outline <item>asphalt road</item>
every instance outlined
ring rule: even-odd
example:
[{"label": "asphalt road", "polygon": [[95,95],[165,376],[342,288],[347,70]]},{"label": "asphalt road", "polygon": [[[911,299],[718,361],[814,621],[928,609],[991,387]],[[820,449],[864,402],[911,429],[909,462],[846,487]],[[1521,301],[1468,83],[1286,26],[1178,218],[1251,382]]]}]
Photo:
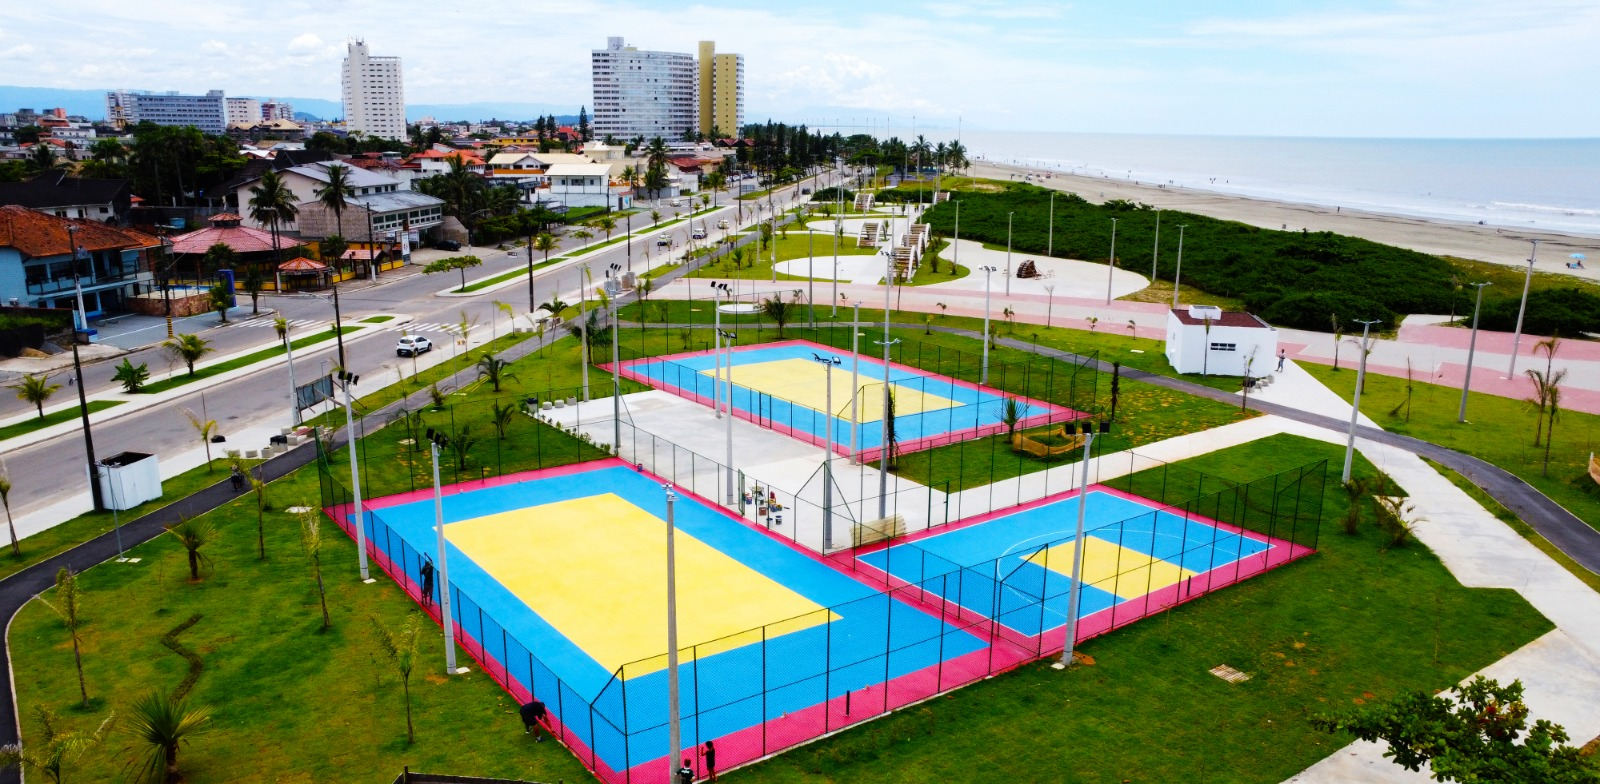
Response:
[{"label": "asphalt road", "polygon": [[[199,384],[183,397],[93,426],[95,456],[100,459],[132,448],[167,458],[198,447],[198,437],[182,411],[188,409],[216,421],[223,436],[252,427],[289,425],[287,366],[280,363],[229,381]],[[487,334],[493,319],[506,331],[506,319],[494,303],[504,300],[520,314],[527,311],[529,292],[523,284],[467,297],[438,297],[436,293],[460,285],[457,274],[423,275],[414,264],[403,272],[384,276],[376,284],[351,282],[341,286],[341,312],[347,323],[378,312],[412,315],[412,330],[434,339],[436,356],[449,357],[451,338],[437,327],[459,323],[463,314],[478,321],[473,334]],[[61,499],[63,492],[74,492],[71,477],[81,478],[81,493],[89,490],[82,429],[32,445],[4,451],[14,488],[11,494],[12,513],[20,516]],[[588,266],[598,282],[611,263],[626,268],[644,269],[645,255],[661,260],[654,243],[658,234],[671,233],[677,254],[689,241],[689,221],[664,229],[651,228],[648,207],[633,219],[633,241],[618,243],[576,264],[562,264],[535,272],[534,302],[548,301],[557,291],[571,293],[581,287],[582,266]],[[393,353],[399,327],[389,327],[344,338],[349,370],[359,375],[370,375],[405,362]],[[251,322],[209,328],[199,333],[217,347],[218,355],[271,346],[277,341],[269,316]],[[333,319],[332,299],[326,294],[266,295],[259,299],[262,312],[275,311],[292,321],[323,324]],[[526,267],[526,250],[469,249],[485,262],[469,273],[469,280]],[[336,343],[328,341],[294,352],[300,384],[336,363]],[[90,393],[121,388],[111,378],[120,357],[85,365],[85,384]],[[134,363],[147,362],[155,370],[167,369],[171,360],[157,345],[124,355]],[[720,218],[734,222],[738,209],[725,202],[703,218],[712,228]],[[27,405],[7,394],[0,397],[0,415],[27,411]],[[556,255],[582,250],[582,242],[566,238]],[[797,185],[774,194],[774,201],[786,207]],[[745,226],[756,217],[747,203],[743,209]],[[166,337],[164,329],[151,332],[150,340],[158,343]],[[215,315],[189,319],[216,323]],[[57,395],[77,394],[65,386]],[[664,219],[670,219],[671,207],[663,207]]]}]

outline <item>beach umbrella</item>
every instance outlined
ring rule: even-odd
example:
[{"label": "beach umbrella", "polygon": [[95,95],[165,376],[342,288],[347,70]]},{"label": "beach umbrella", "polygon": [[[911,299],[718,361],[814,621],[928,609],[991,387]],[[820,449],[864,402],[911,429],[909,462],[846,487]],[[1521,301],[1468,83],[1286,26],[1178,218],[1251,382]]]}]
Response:
[{"label": "beach umbrella", "polygon": [[1569,257],[1580,262],[1586,260],[1586,255],[1582,253],[1574,253],[1569,255]]}]

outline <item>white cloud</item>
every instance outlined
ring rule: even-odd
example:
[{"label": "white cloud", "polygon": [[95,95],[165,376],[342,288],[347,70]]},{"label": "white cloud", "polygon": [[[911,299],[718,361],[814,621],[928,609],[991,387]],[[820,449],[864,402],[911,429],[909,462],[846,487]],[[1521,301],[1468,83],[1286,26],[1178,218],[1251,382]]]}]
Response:
[{"label": "white cloud", "polygon": [[209,40],[202,43],[199,50],[204,54],[211,57],[221,57],[226,56],[229,52],[229,47],[226,43],[216,40]]}]

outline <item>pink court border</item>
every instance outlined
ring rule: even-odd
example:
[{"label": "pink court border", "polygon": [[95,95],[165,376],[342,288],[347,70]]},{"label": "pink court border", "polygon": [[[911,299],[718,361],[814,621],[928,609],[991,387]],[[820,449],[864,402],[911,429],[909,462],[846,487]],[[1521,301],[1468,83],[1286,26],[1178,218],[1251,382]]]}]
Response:
[{"label": "pink court border", "polygon": [[[673,484],[677,492],[789,548],[965,632],[988,638],[989,646],[811,706],[717,738],[720,772],[747,764],[905,706],[915,704],[1047,656],[1064,648],[1064,627],[1030,637],[859,561],[846,552],[824,557],[685,488]],[[1186,517],[1269,545],[1264,552],[1194,576],[1180,586],[1170,586],[1079,619],[1077,640],[1081,642],[1313,553],[1314,549],[1271,538],[1202,516]],[[623,770],[613,769],[552,713],[548,719],[550,732],[602,781],[636,784],[670,784],[670,765],[665,756],[639,762]],[[624,467],[668,485],[665,479],[618,458],[602,459],[441,486],[441,495],[454,495],[487,488],[589,472],[612,467]],[[521,704],[534,696],[511,676],[506,666],[456,620],[454,636],[467,654]],[[912,542],[1076,496],[1077,489],[909,535],[899,542]],[[438,604],[420,605],[420,584],[369,542],[369,556],[438,624],[443,624]],[[432,488],[387,496],[363,503],[371,511],[432,498]],[[346,503],[323,509],[353,539],[352,504]],[[1151,500],[1098,484],[1090,488],[1148,506]],[[856,554],[884,549],[886,542],[857,548]],[[1182,515],[1175,507],[1161,506],[1160,510]]]},{"label": "pink court border", "polygon": [[[704,395],[649,377],[632,369],[635,365],[656,363],[676,358],[704,356],[716,353],[711,350],[699,350],[654,357],[623,361],[618,375],[654,388],[663,390],[708,407],[712,407],[712,401]],[[920,451],[1007,431],[1004,422],[943,433],[903,442],[899,446],[900,453]],[[1017,427],[1026,428],[1057,421],[1072,421],[1089,416],[1084,413],[1029,398],[1017,397],[1019,401],[1045,411],[1020,420]],[[824,438],[796,428],[774,422],[761,422],[751,412],[735,408],[733,413],[735,417],[812,445],[823,445]],[[1004,398],[1009,395],[1000,390],[915,368],[891,361],[888,367],[924,377],[942,379],[956,386]],[[758,351],[775,347],[802,346],[833,354],[838,349],[804,340],[792,339],[733,347],[734,352]],[[861,461],[877,460],[883,451],[882,447],[859,450]],[[838,443],[837,437],[832,451],[841,456],[849,456],[848,443]],[[883,367],[882,359],[862,356],[862,359]],[[596,366],[610,371],[610,362]]]}]

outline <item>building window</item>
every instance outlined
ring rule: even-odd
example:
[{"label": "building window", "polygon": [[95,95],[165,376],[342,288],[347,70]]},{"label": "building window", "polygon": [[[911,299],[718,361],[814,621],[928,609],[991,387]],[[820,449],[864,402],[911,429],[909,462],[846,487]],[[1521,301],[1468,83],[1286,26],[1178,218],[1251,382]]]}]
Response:
[{"label": "building window", "polygon": [[1210,351],[1218,351],[1231,352],[1236,351],[1236,343],[1211,342],[1210,345]]}]

